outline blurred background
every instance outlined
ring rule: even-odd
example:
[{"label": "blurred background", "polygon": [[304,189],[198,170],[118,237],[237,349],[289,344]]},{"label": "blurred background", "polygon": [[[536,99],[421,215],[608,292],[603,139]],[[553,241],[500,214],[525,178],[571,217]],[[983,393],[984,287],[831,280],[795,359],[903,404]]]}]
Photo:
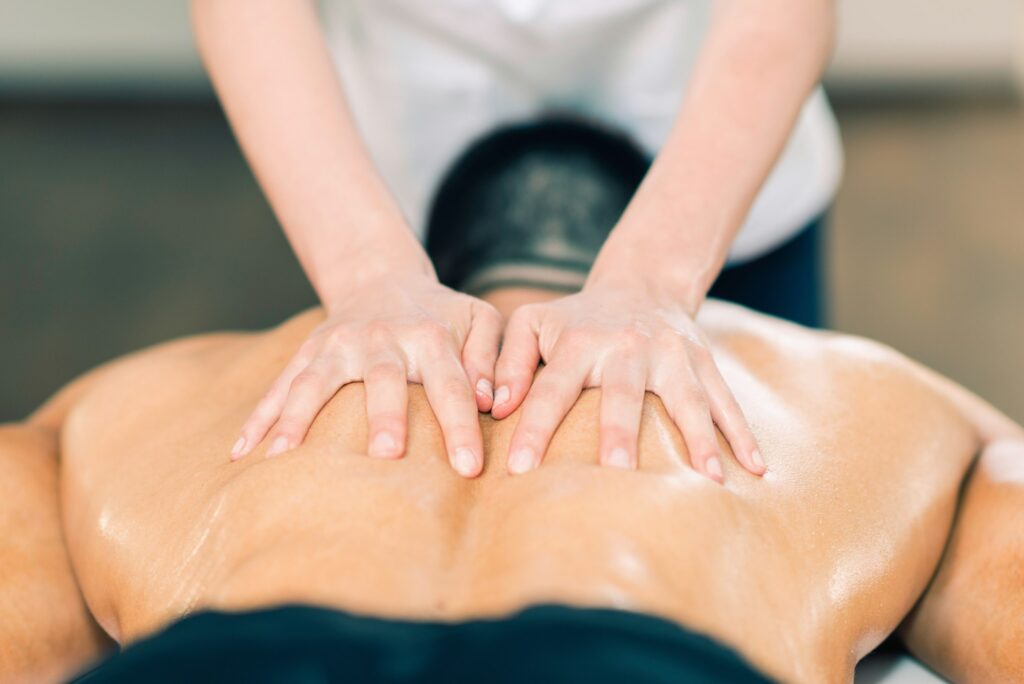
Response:
[{"label": "blurred background", "polygon": [[[105,360],[168,338],[207,330],[266,327],[316,301],[230,135],[193,48],[184,0],[0,0],[0,421],[20,418],[77,374]],[[1024,3],[1019,0],[840,0],[841,40],[826,82],[842,127],[847,157],[845,178],[833,216],[829,247],[831,321],[835,328],[882,340],[975,390],[1020,421],[1024,421],[1024,108]]]}]

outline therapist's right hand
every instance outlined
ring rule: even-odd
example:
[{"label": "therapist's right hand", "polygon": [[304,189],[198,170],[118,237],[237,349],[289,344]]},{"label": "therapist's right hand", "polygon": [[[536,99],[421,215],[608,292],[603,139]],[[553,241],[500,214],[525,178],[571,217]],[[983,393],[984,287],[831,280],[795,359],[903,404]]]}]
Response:
[{"label": "therapist's right hand", "polygon": [[333,302],[325,320],[309,336],[255,408],[232,451],[232,460],[245,456],[264,440],[268,442],[267,457],[279,454],[300,445],[317,414],[345,383],[364,382],[368,423],[368,454],[378,458],[399,458],[405,452],[407,425],[407,382],[421,383],[442,430],[450,464],[464,477],[476,477],[483,468],[483,448],[478,412],[491,410],[494,370],[502,327],[502,316],[489,304],[441,285],[430,275],[417,275],[404,278],[387,277],[361,284],[359,288]]}]

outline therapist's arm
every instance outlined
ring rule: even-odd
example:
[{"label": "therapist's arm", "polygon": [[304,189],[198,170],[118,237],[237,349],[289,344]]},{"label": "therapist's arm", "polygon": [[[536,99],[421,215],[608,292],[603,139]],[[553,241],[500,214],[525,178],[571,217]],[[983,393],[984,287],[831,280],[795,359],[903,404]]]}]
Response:
[{"label": "therapist's arm", "polygon": [[[362,381],[366,384],[370,455],[400,457],[406,441],[406,381],[422,383],[443,430],[451,463],[462,475],[473,476],[482,469],[482,442],[477,411],[490,409],[493,369],[502,322],[490,305],[440,286],[429,260],[378,174],[356,130],[311,0],[192,0],[192,20],[198,47],[233,129],[256,176],[326,310],[327,319],[298,350],[243,427],[232,455],[243,457],[266,438],[269,456],[299,446],[320,409],[344,383]],[[273,288],[274,273],[268,273],[262,285]]]},{"label": "therapist's arm", "polygon": [[[729,248],[756,196],[788,140],[802,107],[819,81],[831,52],[835,27],[833,0],[719,0],[673,130],[597,259],[582,292],[560,300],[522,308],[510,319],[497,368],[496,417],[505,417],[522,403],[522,415],[510,447],[509,468],[516,473],[537,466],[553,433],[584,387],[602,387],[601,461],[631,468],[636,465],[637,433],[644,390],[658,394],[683,435],[694,468],[721,482],[721,456],[712,423],[717,424],[739,462],[751,472],[762,473],[764,466],[743,413],[725,383],[694,317],[726,260]],[[533,381],[533,370],[541,359],[547,365]]]},{"label": "therapist's arm", "polygon": [[803,105],[820,80],[832,52],[835,31],[834,0],[720,0],[715,3],[711,26],[672,132],[599,257],[591,273],[592,283],[606,279],[634,280],[637,272],[682,298],[690,314],[695,314],[724,264],[731,244],[752,204],[788,140]]}]

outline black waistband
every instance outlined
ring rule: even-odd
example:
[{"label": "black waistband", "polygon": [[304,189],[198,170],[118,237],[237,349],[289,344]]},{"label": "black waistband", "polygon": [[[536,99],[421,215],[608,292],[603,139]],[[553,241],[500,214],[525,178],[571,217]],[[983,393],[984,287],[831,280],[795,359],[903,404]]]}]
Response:
[{"label": "black waistband", "polygon": [[668,684],[687,682],[769,682],[734,652],[708,638],[656,617],[616,610],[546,605],[532,607],[509,617],[452,623],[387,620],[309,606],[290,606],[245,613],[206,612],[187,617],[154,636],[134,644],[77,679],[87,683],[185,681],[427,683],[489,682],[497,684],[517,682],[562,682]]}]

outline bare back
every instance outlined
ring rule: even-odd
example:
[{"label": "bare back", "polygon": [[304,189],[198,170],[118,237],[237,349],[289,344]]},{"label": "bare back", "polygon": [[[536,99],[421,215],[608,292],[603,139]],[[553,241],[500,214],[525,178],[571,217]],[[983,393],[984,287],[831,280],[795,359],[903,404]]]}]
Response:
[{"label": "bare back", "polygon": [[770,470],[762,481],[726,459],[725,487],[692,472],[683,443],[658,401],[648,395],[642,422],[639,471],[631,472],[597,466],[597,393],[586,392],[562,426],[541,468],[524,476],[507,476],[503,461],[517,416],[498,422],[482,417],[488,465],[480,479],[466,481],[450,471],[434,417],[421,393],[411,387],[408,453],[400,462],[365,457],[366,426],[361,385],[346,386],[321,413],[301,449],[266,460],[262,448],[237,464],[227,458],[237,427],[321,314],[310,311],[265,334],[213,336],[178,342],[128,358],[108,370],[74,409],[63,432],[63,500],[68,546],[85,596],[99,623],[120,641],[130,641],[198,608],[244,609],[289,602],[309,602],[372,615],[442,619],[501,614],[539,601],[615,607],[657,614],[717,637],[771,675],[790,680],[848,680],[858,659],[896,627],[922,592],[938,563],[955,510],[958,487],[978,446],[975,433],[957,411],[925,385],[901,357],[869,342],[810,332],[723,304],[709,303],[701,315],[721,369],[750,421]]}]

